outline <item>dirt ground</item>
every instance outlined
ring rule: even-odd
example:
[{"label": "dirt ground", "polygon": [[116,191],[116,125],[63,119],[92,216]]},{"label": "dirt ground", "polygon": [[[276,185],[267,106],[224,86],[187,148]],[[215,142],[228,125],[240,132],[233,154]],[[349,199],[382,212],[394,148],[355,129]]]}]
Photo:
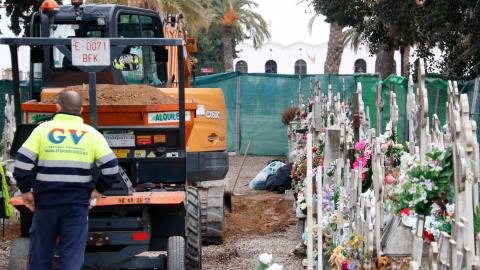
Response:
[{"label": "dirt ground", "polygon": [[[164,93],[159,89],[152,86],[138,84],[124,85],[96,84],[97,100],[97,105],[137,105],[160,104],[178,104],[178,100],[172,96]],[[83,105],[89,105],[89,84],[84,84],[80,85],[66,87],[65,91],[67,90],[71,90],[75,91],[81,95]],[[42,104],[56,104],[60,92],[39,103]],[[111,90],[114,86],[114,91]]]},{"label": "dirt ground", "polygon": [[[285,200],[283,194],[277,194],[267,191],[254,191],[248,185],[253,178],[267,165],[269,160],[276,159],[286,159],[282,157],[258,156],[247,156],[239,177],[237,181],[232,199],[232,213],[226,213],[226,227],[223,245],[216,245],[204,246],[202,251],[203,259],[203,269],[208,270],[228,269],[235,270],[256,269],[258,256],[263,253],[273,254],[272,263],[282,264],[285,270],[294,270],[303,269],[300,258],[291,254],[301,240],[301,224],[295,217],[292,201]],[[5,237],[1,237],[0,248],[0,269],[7,269],[10,246],[12,239],[20,235],[19,221],[11,221],[6,223],[5,230]],[[229,171],[225,179],[232,190],[236,178],[239,171],[243,156],[230,155]]]}]

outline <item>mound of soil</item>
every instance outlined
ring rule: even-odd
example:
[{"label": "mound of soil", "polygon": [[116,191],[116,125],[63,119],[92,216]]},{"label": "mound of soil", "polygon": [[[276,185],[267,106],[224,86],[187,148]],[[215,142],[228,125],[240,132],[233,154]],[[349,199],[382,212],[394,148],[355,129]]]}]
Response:
[{"label": "mound of soil", "polygon": [[[141,105],[164,104],[178,104],[178,100],[172,96],[164,93],[159,89],[152,86],[135,84],[125,85],[97,84],[96,87],[97,101],[97,105]],[[89,84],[84,84],[82,85],[70,86],[65,88],[62,92],[68,90],[72,90],[80,94],[82,98],[82,105],[89,105]],[[56,94],[39,103],[41,104],[56,104],[58,97],[61,92]]]},{"label": "mound of soil", "polygon": [[269,192],[258,192],[262,194],[252,195],[236,195],[232,197],[232,213],[225,213],[226,223],[225,238],[236,236],[258,235],[269,234],[273,232],[284,231],[290,225],[295,223],[293,212],[292,201],[287,201],[284,194],[277,194]]}]

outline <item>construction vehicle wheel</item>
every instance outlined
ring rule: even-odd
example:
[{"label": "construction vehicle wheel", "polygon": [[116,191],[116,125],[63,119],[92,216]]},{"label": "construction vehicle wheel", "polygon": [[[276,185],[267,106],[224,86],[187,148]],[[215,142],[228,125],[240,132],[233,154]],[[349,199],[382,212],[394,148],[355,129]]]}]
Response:
[{"label": "construction vehicle wheel", "polygon": [[204,245],[215,244],[222,244],[223,242],[225,223],[224,198],[224,187],[210,187],[208,188],[199,188],[200,193],[202,202],[202,242]]},{"label": "construction vehicle wheel", "polygon": [[33,216],[33,214],[29,209],[20,212],[20,217],[21,237],[24,238],[29,238],[30,235],[29,232],[32,222]]},{"label": "construction vehicle wheel", "polygon": [[170,270],[184,270],[185,268],[185,241],[183,237],[179,236],[170,236],[168,239],[167,262],[167,269]]},{"label": "construction vehicle wheel", "polygon": [[187,205],[186,228],[186,269],[191,270],[200,270],[202,267],[202,246],[201,223],[201,208],[200,197],[197,189],[193,187],[187,187]]},{"label": "construction vehicle wheel", "polygon": [[30,246],[30,239],[28,238],[15,238],[12,243],[10,252],[9,263],[9,268],[7,269],[16,269],[20,270],[27,269],[30,261],[30,254],[29,250]]}]

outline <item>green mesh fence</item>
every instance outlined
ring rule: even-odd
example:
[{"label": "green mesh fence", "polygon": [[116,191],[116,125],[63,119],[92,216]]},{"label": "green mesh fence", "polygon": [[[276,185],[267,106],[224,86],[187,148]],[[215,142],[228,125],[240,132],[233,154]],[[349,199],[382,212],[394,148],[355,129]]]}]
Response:
[{"label": "green mesh fence", "polygon": [[[5,120],[4,114],[4,110],[6,103],[5,95],[8,94],[8,95],[11,101],[12,100],[13,90],[13,84],[12,80],[8,79],[4,79],[0,80],[0,129],[3,131]],[[21,93],[21,98],[22,102],[26,102],[28,95],[28,86],[29,82],[28,80],[26,81],[20,81]]]},{"label": "green mesh fence", "polygon": [[[331,85],[333,94],[340,93],[343,102],[343,90],[345,86],[345,95],[350,103],[355,90],[357,81],[369,86],[378,80],[378,76],[328,75],[289,75],[257,73],[253,74],[234,72],[234,73],[205,76],[196,78],[196,86],[204,88],[223,88],[227,111],[227,150],[232,152],[238,150],[241,155],[245,152],[249,142],[253,142],[248,153],[254,155],[260,155],[285,156],[288,152],[287,129],[281,121],[281,113],[293,103],[296,107],[298,103],[298,90],[300,86],[304,102],[314,90],[315,80],[319,81],[322,93],[327,94],[329,84]],[[239,121],[237,125],[237,100],[239,104]],[[237,147],[237,135],[239,139]],[[239,94],[239,100],[236,99]]]},{"label": "green mesh fence", "polygon": [[[260,155],[285,156],[288,152],[287,129],[281,121],[281,113],[293,104],[298,105],[298,90],[300,86],[304,102],[313,91],[316,79],[320,82],[322,94],[327,94],[329,83],[334,94],[341,93],[341,100],[344,101],[342,92],[345,86],[345,95],[349,105],[358,83],[362,85],[362,96],[365,106],[365,110],[369,109],[372,128],[376,128],[376,86],[382,84],[382,96],[385,101],[383,116],[383,133],[389,120],[390,107],[389,109],[390,90],[396,94],[399,111],[399,120],[397,126],[399,142],[405,142],[406,138],[408,121],[406,112],[407,80],[402,77],[393,75],[382,82],[377,74],[329,75],[297,75],[266,74],[262,73],[252,74],[234,72],[198,77],[195,82],[196,87],[209,88],[223,88],[227,111],[227,143],[228,151],[232,152],[238,150],[239,154],[244,154],[249,142],[252,141],[249,154]],[[445,117],[447,97],[447,82],[443,80],[427,78],[426,85],[428,96],[430,120],[434,112],[438,115],[441,128],[445,123]],[[478,84],[480,78],[471,81],[458,83],[459,93],[464,93],[468,95],[471,114],[471,119],[478,121],[479,115],[479,106]],[[0,130],[4,125],[4,118],[5,94],[12,95],[12,80],[0,80]],[[28,81],[21,81],[22,102],[26,101],[28,93]],[[237,104],[239,108],[239,121],[237,124]],[[480,142],[480,129],[477,129],[477,137]],[[414,94],[418,85],[414,84]]]},{"label": "green mesh fence", "polygon": [[467,94],[468,98],[470,115],[470,119],[474,120],[477,124],[477,141],[479,141],[480,143],[480,128],[478,128],[479,118],[479,108],[480,104],[479,95],[479,89],[480,77],[478,77],[474,80],[473,80],[465,82],[459,82],[458,84],[459,94]]}]

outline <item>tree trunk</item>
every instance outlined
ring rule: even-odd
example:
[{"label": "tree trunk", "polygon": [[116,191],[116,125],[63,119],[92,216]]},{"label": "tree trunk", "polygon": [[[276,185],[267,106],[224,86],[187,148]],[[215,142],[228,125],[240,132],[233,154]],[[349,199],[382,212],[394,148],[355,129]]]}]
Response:
[{"label": "tree trunk", "polygon": [[332,23],[330,26],[330,31],[328,44],[327,57],[325,63],[324,70],[324,74],[339,74],[339,69],[341,62],[344,48],[343,45],[343,39],[342,28],[336,23]]},{"label": "tree trunk", "polygon": [[232,48],[231,37],[232,27],[230,26],[223,26],[223,35],[224,55],[224,62],[225,72],[232,72],[234,71],[233,66],[233,53]]},{"label": "tree trunk", "polygon": [[394,55],[395,49],[393,48],[389,49],[391,50],[386,50],[387,46],[388,45],[382,44],[380,47],[378,52],[376,56],[375,71],[376,72],[380,73],[382,81],[389,77],[392,73],[393,67]]}]

